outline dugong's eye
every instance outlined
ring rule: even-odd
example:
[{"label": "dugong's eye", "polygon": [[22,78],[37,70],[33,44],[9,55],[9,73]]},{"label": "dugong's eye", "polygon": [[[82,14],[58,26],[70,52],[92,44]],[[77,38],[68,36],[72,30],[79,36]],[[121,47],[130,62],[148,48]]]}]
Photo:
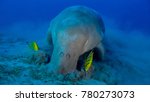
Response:
[{"label": "dugong's eye", "polygon": [[71,57],[69,53],[67,53],[66,56],[67,59],[71,59],[69,58]]}]

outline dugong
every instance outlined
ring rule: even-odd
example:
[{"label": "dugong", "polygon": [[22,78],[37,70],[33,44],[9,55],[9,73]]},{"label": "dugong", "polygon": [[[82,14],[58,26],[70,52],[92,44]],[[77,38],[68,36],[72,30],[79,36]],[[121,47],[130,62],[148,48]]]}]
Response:
[{"label": "dugong", "polygon": [[104,31],[105,33],[105,29],[104,24],[100,16],[95,10],[88,8],[84,6],[73,6],[65,9],[51,21],[50,26],[48,30],[48,37],[47,37],[49,45],[50,44],[52,44],[53,48],[50,64],[49,62],[48,66],[49,66],[54,70],[63,74],[71,73],[75,71],[77,66],[77,62],[80,56],[89,51],[95,48],[97,48],[99,52],[99,55],[102,59],[104,55],[104,50],[102,42]]}]

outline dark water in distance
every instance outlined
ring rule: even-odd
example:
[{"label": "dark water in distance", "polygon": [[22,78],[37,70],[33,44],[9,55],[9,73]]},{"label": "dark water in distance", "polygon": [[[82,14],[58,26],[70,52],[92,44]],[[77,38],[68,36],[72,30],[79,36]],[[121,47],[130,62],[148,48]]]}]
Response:
[{"label": "dark water in distance", "polygon": [[133,30],[137,29],[147,33],[150,33],[150,7],[150,1],[148,0],[101,0],[54,0],[0,0],[0,26],[6,26],[13,23],[18,21],[22,21],[27,20],[35,22],[44,21],[49,21],[60,12],[60,11],[69,6],[76,5],[84,5],[92,8],[96,10],[103,16],[105,16],[114,20],[119,24],[121,29],[128,30]]}]

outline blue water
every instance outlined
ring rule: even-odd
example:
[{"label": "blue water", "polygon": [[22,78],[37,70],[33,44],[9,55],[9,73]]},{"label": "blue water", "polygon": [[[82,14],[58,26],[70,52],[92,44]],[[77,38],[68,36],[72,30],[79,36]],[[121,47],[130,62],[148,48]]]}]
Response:
[{"label": "blue water", "polygon": [[[101,15],[105,25],[106,29],[105,39],[106,45],[105,43],[106,55],[106,60],[103,62],[99,62],[102,64],[99,66],[107,67],[107,68],[94,73],[93,77],[86,82],[85,81],[82,83],[82,81],[75,83],[76,84],[101,84],[100,80],[101,81],[107,84],[150,84],[150,63],[150,26],[150,0],[64,0],[66,1],[58,0],[0,0],[0,56],[1,54],[0,63],[0,84],[74,84],[74,83],[68,82],[63,82],[51,76],[47,80],[41,78],[48,78],[44,76],[39,76],[45,72],[39,74],[35,79],[32,75],[30,75],[34,73],[23,72],[28,74],[24,77],[17,73],[18,75],[14,75],[8,70],[13,70],[14,66],[19,66],[19,71],[23,71],[23,66],[30,67],[31,64],[25,65],[21,62],[14,59],[8,58],[11,56],[21,55],[27,51],[25,51],[27,46],[23,45],[25,42],[34,40],[38,42],[40,46],[44,46],[42,42],[47,38],[46,34],[51,20],[57,15],[64,9],[70,6],[79,5],[83,5],[96,10]],[[10,74],[15,78],[13,79],[6,77]],[[105,74],[108,72],[112,78],[110,78]],[[10,68],[9,64],[12,64],[12,69]],[[32,69],[33,72],[38,69]],[[109,51],[113,53],[111,55]],[[99,77],[98,74],[102,74]],[[22,79],[19,79],[20,75]],[[14,79],[16,82],[14,83]]]},{"label": "blue water", "polygon": [[148,0],[125,0],[127,1],[118,0],[112,1],[114,0],[106,0],[108,1],[102,0],[92,0],[94,1],[88,0],[72,0],[68,1],[52,0],[27,0],[23,1],[17,0],[1,0],[0,3],[0,11],[1,17],[0,21],[1,23],[0,25],[3,26],[5,25],[6,26],[15,22],[27,20],[36,22],[43,21],[48,21],[50,20],[62,10],[67,7],[69,6],[76,5],[84,5],[92,8],[96,10],[101,14],[110,18],[114,20],[117,20],[117,23],[120,24],[121,28],[128,30],[135,29],[141,30],[149,33],[150,21],[149,19],[150,15],[150,6],[149,8],[150,1]]}]

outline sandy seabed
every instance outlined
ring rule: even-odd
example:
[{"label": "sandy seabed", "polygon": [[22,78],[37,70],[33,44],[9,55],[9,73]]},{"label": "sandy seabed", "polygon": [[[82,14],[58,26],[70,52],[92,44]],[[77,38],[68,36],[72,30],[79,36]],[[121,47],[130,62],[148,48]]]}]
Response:
[{"label": "sandy seabed", "polygon": [[[38,65],[34,63],[30,63],[29,58],[30,55],[33,55],[30,52],[26,42],[28,40],[24,37],[22,37],[6,36],[6,34],[1,33],[0,36],[0,84],[7,85],[30,85],[34,84],[43,85],[65,85],[63,84],[72,85],[100,85],[107,84],[112,85],[117,84],[121,85],[126,84],[150,84],[150,49],[150,45],[149,36],[144,36],[146,35],[138,31],[125,32],[120,30],[116,28],[111,29],[107,29],[104,40],[105,54],[105,58],[103,61],[99,62],[93,62],[94,70],[92,74],[91,78],[85,79],[86,78],[75,80],[73,80],[71,76],[66,76],[60,74],[60,75],[53,73],[47,73],[46,69],[45,64]],[[44,44],[38,40],[40,38],[37,38],[37,42],[41,45]]]}]

